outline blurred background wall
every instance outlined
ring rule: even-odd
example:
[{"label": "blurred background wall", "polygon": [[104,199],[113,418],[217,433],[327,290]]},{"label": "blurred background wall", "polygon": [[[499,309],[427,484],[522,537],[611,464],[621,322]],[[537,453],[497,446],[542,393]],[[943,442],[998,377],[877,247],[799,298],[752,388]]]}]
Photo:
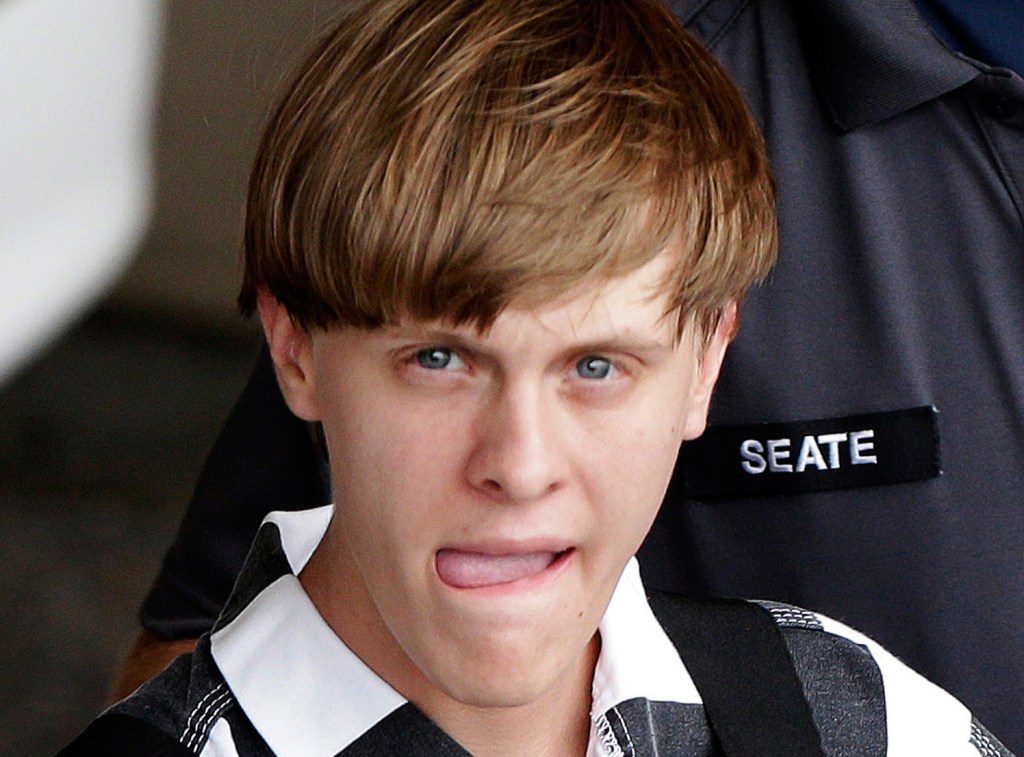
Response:
[{"label": "blurred background wall", "polygon": [[[241,205],[248,163],[272,96],[304,45],[341,3],[309,0],[0,0],[0,76],[7,82],[33,82],[17,91],[28,100],[66,97],[54,77],[77,72],[69,51],[51,43],[58,27],[87,28],[66,18],[83,14],[95,25],[94,53],[103,56],[112,29],[96,21],[123,6],[112,33],[141,35],[153,61],[152,93],[138,92],[145,102],[142,152],[134,159],[142,177],[123,204],[126,217],[110,255],[82,274],[74,266],[86,260],[73,244],[85,222],[65,218],[35,225],[50,237],[59,237],[60,267],[33,275],[25,261],[39,255],[6,231],[26,218],[21,211],[0,215],[0,358],[26,331],[35,345],[0,366],[0,597],[4,619],[0,626],[1,755],[52,754],[102,709],[113,670],[137,629],[135,614],[176,527],[205,454],[246,377],[260,340],[256,328],[234,314]],[[0,201],[25,199],[30,181],[0,169]],[[54,312],[62,288],[77,296],[45,321],[29,319],[30,304],[46,304]],[[31,29],[4,38],[4,24],[31,16]],[[35,51],[61,63],[52,72],[33,60]],[[95,161],[99,149],[84,152]],[[53,178],[49,168],[35,174]]]},{"label": "blurred background wall", "polygon": [[272,99],[280,89],[281,81],[317,29],[343,3],[306,0],[280,0],[257,2],[238,0],[167,0],[165,16],[165,46],[158,101],[155,140],[157,178],[154,219],[138,255],[112,297],[116,305],[156,312],[219,329],[239,329],[243,324],[233,311],[242,201],[250,158]]}]

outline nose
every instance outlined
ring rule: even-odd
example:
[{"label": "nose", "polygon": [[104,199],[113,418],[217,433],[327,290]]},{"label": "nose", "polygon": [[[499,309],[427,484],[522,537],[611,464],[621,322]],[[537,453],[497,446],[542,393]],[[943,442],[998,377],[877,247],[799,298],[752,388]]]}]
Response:
[{"label": "nose", "polygon": [[468,464],[467,476],[472,485],[500,502],[523,503],[539,499],[561,487],[565,480],[566,462],[566,435],[557,413],[556,400],[546,398],[542,390],[531,387],[503,387],[492,401],[484,404],[479,415],[475,442]]}]

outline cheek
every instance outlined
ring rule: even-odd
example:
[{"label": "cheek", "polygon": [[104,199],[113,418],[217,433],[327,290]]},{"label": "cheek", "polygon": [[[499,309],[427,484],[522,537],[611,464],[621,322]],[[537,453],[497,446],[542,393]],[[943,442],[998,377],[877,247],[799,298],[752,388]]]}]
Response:
[{"label": "cheek", "polygon": [[630,442],[632,449],[623,455],[625,459],[643,468],[648,476],[667,484],[680,448],[692,419],[694,406],[689,393],[689,382],[681,380],[677,382],[663,382],[660,390],[652,393],[646,402],[637,404],[623,428],[630,429],[631,437]]},{"label": "cheek", "polygon": [[331,467],[338,531],[352,557],[354,569],[380,609],[380,603],[392,608],[399,607],[408,599],[401,588],[424,572],[431,541],[431,525],[437,518],[429,504],[440,499],[431,488],[431,481],[420,472],[424,460],[417,461],[409,448],[417,446],[404,437],[391,434],[389,426],[362,427],[357,423],[348,423],[330,448],[332,452]]},{"label": "cheek", "polygon": [[442,492],[453,485],[452,472],[458,470],[458,441],[453,427],[440,416],[424,417],[396,402],[352,403],[336,402],[324,423],[328,444],[335,497],[340,506],[349,510],[352,518],[364,518],[380,525],[382,531],[392,532],[405,524],[415,531],[415,522],[428,516],[435,502],[442,500]]},{"label": "cheek", "polygon": [[681,442],[681,423],[677,414],[668,413],[663,405],[642,412],[638,409],[604,429],[597,447],[601,452],[590,457],[588,464],[591,474],[591,496],[598,501],[603,501],[607,528],[622,529],[627,526],[632,538],[639,542],[644,537],[660,506],[673,471]]}]

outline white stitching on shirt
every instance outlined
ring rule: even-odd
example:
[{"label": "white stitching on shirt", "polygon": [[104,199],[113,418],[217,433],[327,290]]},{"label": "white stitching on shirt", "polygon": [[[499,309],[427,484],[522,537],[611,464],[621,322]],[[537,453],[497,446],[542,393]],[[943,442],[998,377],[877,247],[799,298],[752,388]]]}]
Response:
[{"label": "white stitching on shirt", "polygon": [[193,720],[198,711],[202,708],[207,701],[209,699],[218,693],[221,689],[226,687],[226,684],[221,683],[208,692],[193,709],[188,718],[185,730],[182,732],[181,740],[184,740],[189,731],[192,727]]},{"label": "white stitching on shirt", "polygon": [[632,757],[636,754],[634,745],[631,738],[627,725],[617,706],[612,708],[611,712],[614,712],[618,718],[626,738],[628,751],[628,756]]},{"label": "white stitching on shirt", "polygon": [[970,744],[974,746],[983,757],[999,757],[1000,753],[996,748],[985,732],[978,726],[977,722],[973,722],[971,727]]},{"label": "white stitching on shirt", "polygon": [[602,715],[596,722],[597,736],[598,740],[603,751],[609,757],[624,757],[623,751],[619,745],[611,725],[606,715]]},{"label": "white stitching on shirt", "polygon": [[781,603],[768,601],[756,601],[760,606],[768,610],[779,627],[801,628],[813,630],[824,630],[820,619],[812,612],[801,608]]},{"label": "white stitching on shirt", "polygon": [[230,703],[231,697],[230,691],[226,690],[208,704],[204,713],[197,721],[192,738],[187,746],[197,752],[204,737],[207,733],[215,719],[223,710],[226,705]]},{"label": "white stitching on shirt", "polygon": [[[194,752],[199,753],[201,745],[203,741],[203,737],[208,737],[212,727],[227,708],[231,705],[233,701],[228,692],[226,693],[215,710],[210,711],[205,724],[202,728],[201,735],[202,737],[197,740],[193,750]],[[198,731],[196,736],[201,736]]]},{"label": "white stitching on shirt", "polygon": [[[225,683],[217,683],[188,715],[188,719],[179,741],[189,749],[193,748],[203,729],[200,724],[212,708],[217,706],[226,697],[230,695]],[[188,731],[193,731],[189,738]]]}]

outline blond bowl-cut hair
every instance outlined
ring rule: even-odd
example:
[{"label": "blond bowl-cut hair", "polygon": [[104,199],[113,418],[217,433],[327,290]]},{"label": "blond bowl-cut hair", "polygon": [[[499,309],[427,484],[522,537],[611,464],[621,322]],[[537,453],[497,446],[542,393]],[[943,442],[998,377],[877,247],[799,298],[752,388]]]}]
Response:
[{"label": "blond bowl-cut hair", "polygon": [[251,315],[260,289],[267,289],[304,329],[348,325],[370,329],[411,319],[473,323],[483,330],[510,304],[529,307],[551,302],[593,282],[631,273],[678,238],[684,251],[665,286],[681,332],[685,318],[693,315],[707,334],[727,301],[740,299],[773,265],[776,247],[774,192],[760,135],[731,79],[660,0],[368,0],[346,15],[317,42],[270,119],[254,162],[246,210],[240,310]]}]

